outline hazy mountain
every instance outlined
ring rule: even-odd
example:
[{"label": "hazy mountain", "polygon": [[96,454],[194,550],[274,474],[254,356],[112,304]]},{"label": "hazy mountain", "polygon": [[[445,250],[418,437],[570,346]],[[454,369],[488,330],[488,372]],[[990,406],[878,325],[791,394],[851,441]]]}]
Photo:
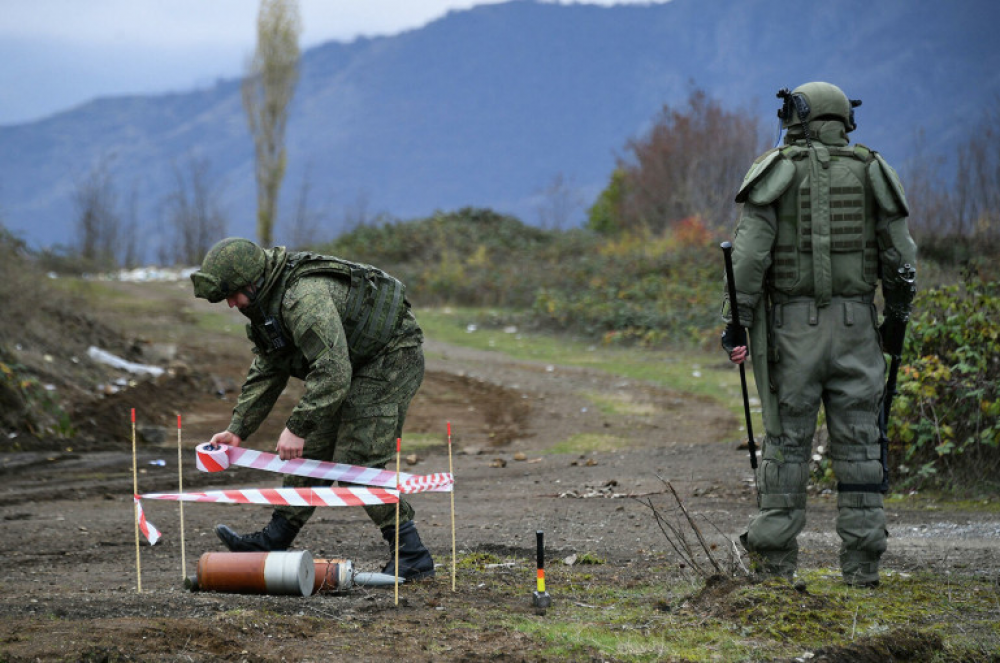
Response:
[{"label": "hazy mountain", "polygon": [[[1000,100],[1000,52],[991,33],[1000,21],[1000,4],[990,0],[839,0],[835,2],[779,2],[760,0],[675,0],[665,4],[603,7],[518,1],[453,12],[425,27],[389,37],[326,44],[307,50],[288,129],[289,169],[281,197],[286,219],[305,180],[310,183],[309,206],[325,212],[325,235],[338,233],[346,208],[409,218],[468,205],[487,206],[535,222],[544,191],[558,175],[579,194],[578,219],[604,185],[628,138],[640,135],[665,102],[680,107],[696,85],[731,108],[745,107],[774,127],[777,89],[827,79],[864,101],[854,139],[878,149],[905,172],[923,130],[925,155],[948,157],[954,144],[973,133],[984,106]],[[0,219],[35,245],[72,242],[75,190],[98,163],[106,163],[123,200],[135,190],[145,245],[152,250],[161,241],[163,200],[175,187],[174,168],[186,169],[193,155],[207,160],[231,221],[230,233],[252,236],[255,204],[252,145],[240,101],[237,79],[188,93],[99,99],[36,122],[0,128]]]}]

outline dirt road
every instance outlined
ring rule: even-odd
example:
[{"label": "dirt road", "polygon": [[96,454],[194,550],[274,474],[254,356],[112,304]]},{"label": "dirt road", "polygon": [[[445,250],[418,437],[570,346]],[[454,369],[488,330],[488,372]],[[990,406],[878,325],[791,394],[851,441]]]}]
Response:
[{"label": "dirt road", "polygon": [[[406,436],[440,435],[440,444],[421,447],[407,472],[447,472],[446,422],[451,422],[455,477],[455,537],[461,560],[493,560],[500,566],[486,578],[473,567],[460,567],[452,593],[450,500],[447,494],[423,494],[413,498],[421,533],[439,565],[437,579],[401,589],[402,603],[394,607],[392,591],[364,589],[307,598],[190,593],[181,584],[204,552],[223,550],[212,529],[220,521],[240,530],[258,529],[270,517],[267,506],[186,505],[183,550],[176,503],[144,501],[145,513],[164,533],[156,547],[143,544],[136,569],[128,411],[135,407],[144,436],[137,455],[139,492],[173,492],[178,482],[175,412],[184,415],[184,488],[276,486],[276,476],[238,467],[216,475],[194,471],[193,447],[224,426],[248,358],[247,345],[220,333],[199,333],[186,327],[192,303],[180,292],[158,287],[160,317],[115,321],[147,341],[177,346],[171,361],[177,375],[111,395],[91,408],[94,436],[87,449],[10,453],[0,458],[3,577],[0,599],[0,660],[282,661],[355,660],[538,660],[528,635],[478,621],[482,610],[506,606],[511,612],[526,611],[525,598],[534,587],[535,531],[544,529],[548,558],[559,565],[556,578],[592,558],[605,563],[587,569],[589,582],[664,583],[685,573],[649,509],[631,495],[668,505],[663,479],[671,483],[721,559],[731,563],[732,542],[754,510],[753,489],[746,453],[736,449],[734,416],[714,402],[593,371],[510,360],[497,353],[472,351],[427,340],[428,377],[411,409]],[[890,547],[883,564],[888,574],[930,569],[945,575],[958,570],[996,576],[1000,566],[1000,518],[990,512],[914,509],[904,501],[888,507]],[[358,508],[320,509],[294,545],[318,558],[348,558],[359,571],[378,571],[388,552],[378,533]],[[836,568],[837,541],[833,528],[835,497],[812,496],[809,523],[801,540],[803,568]],[[584,434],[599,450],[582,453],[550,453],[554,445]],[[284,418],[277,414],[249,445],[269,451]],[[278,406],[287,409],[296,397],[292,389]]]}]

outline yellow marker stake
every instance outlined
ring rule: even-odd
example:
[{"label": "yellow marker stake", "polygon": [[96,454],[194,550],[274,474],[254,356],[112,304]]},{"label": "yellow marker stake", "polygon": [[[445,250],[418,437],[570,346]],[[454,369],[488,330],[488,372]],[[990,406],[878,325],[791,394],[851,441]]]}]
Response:
[{"label": "yellow marker stake", "polygon": [[139,505],[135,498],[139,495],[137,481],[136,437],[136,426],[135,409],[131,408],[132,455],[133,481],[133,504],[135,528],[136,571],[137,573],[137,593],[141,593],[141,566],[139,530]]},{"label": "yellow marker stake", "polygon": [[[183,474],[182,451],[182,438],[181,415],[177,414],[177,429],[178,477],[178,493],[183,495]],[[182,581],[186,579],[185,537],[184,536],[185,529],[184,524],[184,501],[182,498],[179,502],[181,555],[182,577]]]},{"label": "yellow marker stake", "polygon": [[450,497],[451,503],[451,522],[452,544],[452,592],[456,591],[456,537],[455,514],[454,475],[452,456],[451,427],[450,421],[447,424],[447,434],[449,467],[449,472],[452,476],[453,484]]}]

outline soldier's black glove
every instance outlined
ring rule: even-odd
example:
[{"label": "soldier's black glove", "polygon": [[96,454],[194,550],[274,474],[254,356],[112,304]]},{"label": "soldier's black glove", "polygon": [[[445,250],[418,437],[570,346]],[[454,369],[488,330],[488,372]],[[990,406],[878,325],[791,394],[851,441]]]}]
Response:
[{"label": "soldier's black glove", "polygon": [[896,317],[890,315],[885,317],[883,322],[879,329],[880,339],[883,351],[888,354],[894,357],[900,357],[902,354],[907,322]]},{"label": "soldier's black glove", "polygon": [[736,347],[747,346],[747,341],[745,329],[734,322],[729,322],[723,331],[721,338],[721,346],[726,350],[727,354],[731,354]]}]

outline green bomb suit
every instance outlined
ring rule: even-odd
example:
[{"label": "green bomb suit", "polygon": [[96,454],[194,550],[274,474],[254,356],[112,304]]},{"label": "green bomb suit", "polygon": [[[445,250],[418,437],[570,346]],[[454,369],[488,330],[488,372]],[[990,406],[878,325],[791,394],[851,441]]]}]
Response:
[{"label": "green bomb suit", "polygon": [[916,247],[906,227],[907,205],[897,176],[880,155],[861,145],[849,145],[845,123],[837,119],[819,119],[790,127],[783,146],[767,152],[754,162],[736,198],[743,206],[733,242],[733,266],[741,323],[749,331],[756,383],[763,402],[765,433],[757,476],[760,509],[741,538],[759,572],[791,578],[797,566],[797,536],[804,527],[808,469],[819,406],[824,405],[830,441],[830,455],[839,484],[837,530],[841,542],[839,565],[848,584],[877,585],[879,561],[888,544],[883,505],[878,415],[883,396],[885,373],[874,295],[880,281],[887,301],[898,301],[908,317],[913,281],[901,279],[899,269],[916,265]]}]

